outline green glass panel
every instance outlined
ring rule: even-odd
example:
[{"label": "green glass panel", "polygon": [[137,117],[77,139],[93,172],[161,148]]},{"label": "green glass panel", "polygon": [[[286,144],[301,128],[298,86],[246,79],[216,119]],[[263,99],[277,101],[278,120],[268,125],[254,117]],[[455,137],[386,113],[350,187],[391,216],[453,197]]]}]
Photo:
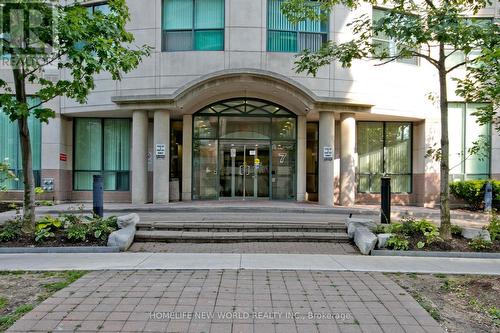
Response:
[{"label": "green glass panel", "polygon": [[272,166],[273,170],[272,181],[272,199],[282,200],[295,199],[296,182],[295,184],[296,179],[295,175],[296,169],[295,160],[296,162],[296,147],[295,143],[289,142],[285,142],[273,141],[272,150]]},{"label": "green glass panel", "polygon": [[130,151],[131,147],[130,138],[130,127],[131,123],[129,119],[104,119],[104,170],[109,171],[121,171],[119,172],[104,172],[104,190],[128,190],[128,172],[130,169]]},{"label": "green glass panel", "polygon": [[297,27],[288,20],[281,10],[281,6],[284,1],[282,0],[268,0],[268,29],[273,30],[281,30],[296,31]]},{"label": "green glass panel", "polygon": [[75,120],[75,141],[74,145],[75,161],[75,171],[96,171],[94,172],[87,172],[75,173],[74,186],[75,190],[87,190],[92,188],[92,174],[99,174],[102,166],[102,124],[101,119],[89,118],[79,118]]},{"label": "green glass panel", "polygon": [[224,29],[224,0],[195,0],[195,29]]},{"label": "green glass panel", "polygon": [[[387,122],[385,130],[385,145],[386,143],[385,162],[386,168],[385,172],[389,174],[398,174],[411,173],[411,123],[405,123]],[[410,187],[406,190],[409,191]]]},{"label": "green glass panel", "polygon": [[193,28],[193,0],[163,0],[163,29],[170,30],[184,30]]},{"label": "green glass panel", "polygon": [[193,162],[192,181],[193,199],[215,199],[218,195],[218,187],[216,183],[217,179],[217,140],[193,140]]},{"label": "green glass panel", "polygon": [[374,174],[376,173],[381,174],[383,171],[383,122],[359,122],[357,130],[358,135],[357,136],[358,164],[359,172],[362,174],[369,173]]},{"label": "green glass panel", "polygon": [[270,132],[271,118],[267,117],[251,117],[253,118],[246,117],[229,116],[225,117],[220,117],[220,139],[270,139]]},{"label": "green glass panel", "polygon": [[477,119],[472,113],[476,112],[481,105],[482,104],[466,104],[466,131],[465,146],[466,150],[465,153],[468,157],[465,162],[465,172],[469,175],[480,175],[484,178],[488,178],[489,174],[490,156],[490,149],[486,148],[476,154],[469,156],[468,150],[474,146],[474,142],[487,140],[489,144],[490,132],[490,125],[481,125],[477,123]]},{"label": "green glass panel", "polygon": [[199,50],[214,51],[223,50],[224,46],[224,30],[203,30],[199,31],[195,31],[195,50]]},{"label": "green glass panel", "polygon": [[272,119],[272,134],[273,140],[295,140],[296,136],[296,118],[278,117]]},{"label": "green glass panel", "polygon": [[449,157],[450,175],[462,175],[464,172],[463,154],[464,148],[463,144],[464,136],[464,126],[463,121],[465,109],[465,105],[462,103],[450,103],[448,109],[448,130],[449,142],[454,143],[449,145]]},{"label": "green glass panel", "polygon": [[267,48],[269,52],[297,52],[297,32],[279,31],[273,31],[269,30],[268,33],[268,48]]},{"label": "green glass panel", "polygon": [[217,134],[217,117],[211,116],[195,116],[193,122],[194,138],[216,138]]}]

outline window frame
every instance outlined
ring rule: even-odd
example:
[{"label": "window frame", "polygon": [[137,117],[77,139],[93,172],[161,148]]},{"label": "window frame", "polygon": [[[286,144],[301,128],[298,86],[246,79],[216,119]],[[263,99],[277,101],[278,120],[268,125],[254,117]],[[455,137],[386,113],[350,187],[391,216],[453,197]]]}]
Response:
[{"label": "window frame", "polygon": [[[269,16],[270,8],[269,4],[271,0],[267,0],[266,21],[266,52],[275,53],[296,53],[301,52],[306,49],[300,50],[299,47],[299,38],[300,34],[311,34],[318,35],[322,36],[322,45],[330,40],[330,14],[328,15],[328,19],[326,23],[326,32],[315,32],[303,31],[299,30],[300,24],[297,24],[295,30],[270,29],[270,14]],[[270,32],[277,32],[296,33],[296,41],[295,50],[291,51],[285,51],[281,50],[277,51],[269,49]],[[308,0],[311,2],[316,2],[318,1],[312,0]],[[315,50],[309,50],[312,52],[316,52]],[[320,25],[323,24],[320,20]]]},{"label": "window frame", "polygon": [[[378,174],[368,173],[361,173],[359,170],[359,158],[357,140],[359,134],[358,127],[359,123],[382,123],[382,171],[381,176],[410,176],[410,190],[406,192],[396,192],[392,191],[392,185],[391,188],[391,194],[413,194],[413,139],[414,129],[413,122],[403,121],[356,121],[356,152],[357,156],[356,179],[356,189],[357,193],[370,194],[381,194],[380,190],[378,191],[360,191],[359,185],[360,187],[359,176],[361,175],[370,177],[370,182],[372,176]],[[386,168],[386,126],[391,123],[404,123],[410,125],[410,158],[409,173],[392,173],[390,174],[385,172]]]},{"label": "window frame", "polygon": [[[83,189],[77,189],[75,185],[75,172],[94,172],[103,176],[107,172],[112,172],[116,173],[121,172],[128,172],[129,181],[128,184],[128,189],[124,189],[104,190],[106,192],[131,192],[131,180],[130,176],[131,170],[131,159],[129,162],[129,171],[115,170],[104,170],[104,148],[105,144],[104,139],[104,124],[105,120],[109,119],[118,120],[128,120],[130,124],[130,136],[132,136],[132,119],[120,117],[121,118],[107,118],[85,117],[74,117],[72,123],[72,143],[73,141],[72,150],[72,191],[77,192],[88,192],[93,190]],[[76,123],[78,119],[95,119],[100,121],[101,125],[101,170],[92,170],[76,169],[75,165],[76,163]],[[128,148],[131,149],[131,146]]]},{"label": "window frame", "polygon": [[[488,135],[487,136],[489,148],[488,151],[488,174],[480,173],[482,174],[467,173],[466,163],[467,159],[462,159],[468,155],[467,150],[468,150],[467,143],[467,119],[468,111],[467,106],[471,104],[485,104],[480,102],[472,103],[461,101],[448,101],[448,107],[452,104],[460,104],[462,107],[461,112],[461,129],[462,133],[461,142],[461,150],[460,154],[461,158],[461,162],[459,166],[455,166],[460,168],[460,173],[455,173],[450,170],[449,174],[450,182],[459,181],[482,179],[490,179],[491,175],[492,167],[492,124],[482,126],[487,126]],[[487,176],[484,178],[467,178],[467,176]],[[448,167],[454,167],[453,165]],[[458,178],[454,178],[457,176]]]},{"label": "window frame", "polygon": [[[397,40],[390,38],[388,39],[384,39],[374,35],[372,38],[372,42],[376,42],[376,41],[384,43],[388,43],[389,56],[394,56],[396,52],[397,48]],[[414,66],[420,66],[420,58],[416,56],[408,58],[399,58],[395,59],[396,63],[409,65]],[[386,12],[391,9],[378,6],[372,6],[372,26],[374,21],[374,11]],[[415,62],[411,61],[411,59],[415,59]]]},{"label": "window frame", "polygon": [[[218,0],[223,2],[223,7],[224,11],[223,16],[223,28],[219,29],[207,28],[197,29],[195,28],[196,10],[196,0],[192,0],[192,29],[163,29],[164,18],[164,10],[165,2],[170,0],[162,0],[161,15],[161,52],[194,52],[192,51],[201,52],[218,52],[225,51],[225,45],[226,15],[226,11],[225,0]],[[220,50],[199,50],[195,49],[196,42],[195,33],[198,31],[222,31],[222,46]],[[187,50],[167,50],[166,36],[167,32],[188,32],[191,31],[191,49]]]}]

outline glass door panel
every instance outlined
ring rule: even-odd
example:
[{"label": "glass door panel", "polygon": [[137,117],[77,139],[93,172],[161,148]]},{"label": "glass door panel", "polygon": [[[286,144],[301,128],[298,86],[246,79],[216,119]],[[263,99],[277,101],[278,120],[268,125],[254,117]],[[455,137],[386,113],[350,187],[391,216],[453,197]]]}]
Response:
[{"label": "glass door panel", "polygon": [[234,142],[226,143],[221,142],[220,147],[220,198],[237,198],[241,199],[250,198],[269,198],[269,145],[249,142],[241,143]]},{"label": "glass door panel", "polygon": [[273,142],[272,159],[272,187],[273,199],[286,200],[295,198],[295,161],[296,151],[295,144],[290,142]]},{"label": "glass door panel", "polygon": [[192,186],[193,190],[193,199],[217,199],[217,189],[216,185],[217,177],[217,140],[195,140],[193,143],[193,182]]}]

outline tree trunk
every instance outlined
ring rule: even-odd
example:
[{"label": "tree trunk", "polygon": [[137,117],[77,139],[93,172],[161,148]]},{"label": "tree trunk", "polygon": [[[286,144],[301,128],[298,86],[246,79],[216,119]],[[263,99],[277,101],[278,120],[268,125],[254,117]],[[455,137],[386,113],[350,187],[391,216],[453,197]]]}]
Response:
[{"label": "tree trunk", "polygon": [[451,239],[451,226],[449,200],[449,148],[448,125],[448,109],[447,86],[447,76],[445,62],[444,42],[439,44],[439,66],[440,102],[441,124],[441,147],[440,170],[440,204],[441,222],[440,235],[444,240]]},{"label": "tree trunk", "polygon": [[[35,223],[35,207],[34,178],[32,166],[32,154],[30,136],[28,124],[28,114],[19,116],[18,121],[18,126],[20,138],[23,174],[24,190],[23,213],[22,231],[26,233],[30,233],[34,231]],[[16,97],[17,102],[26,104],[27,100],[24,76],[24,71],[21,65],[19,65],[19,69],[16,65],[13,69]]]}]

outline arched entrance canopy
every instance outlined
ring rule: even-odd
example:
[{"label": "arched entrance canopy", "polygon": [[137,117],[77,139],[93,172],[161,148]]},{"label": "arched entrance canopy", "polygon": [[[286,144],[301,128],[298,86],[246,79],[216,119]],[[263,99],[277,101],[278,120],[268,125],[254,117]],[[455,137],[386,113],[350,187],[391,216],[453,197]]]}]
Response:
[{"label": "arched entrance canopy", "polygon": [[235,99],[218,102],[208,106],[200,110],[195,114],[209,114],[230,115],[246,115],[279,116],[281,115],[286,116],[293,116],[295,114],[276,104],[267,101],[243,98],[241,99]]}]

